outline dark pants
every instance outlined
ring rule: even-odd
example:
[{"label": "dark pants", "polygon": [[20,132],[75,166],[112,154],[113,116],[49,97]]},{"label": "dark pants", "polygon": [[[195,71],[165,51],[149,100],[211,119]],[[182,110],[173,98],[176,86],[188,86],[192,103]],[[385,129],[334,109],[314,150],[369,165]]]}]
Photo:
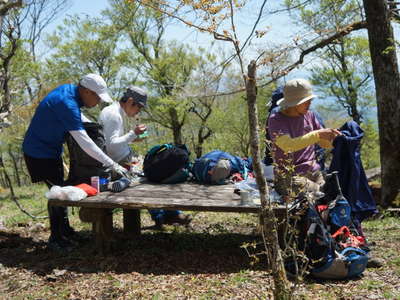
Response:
[{"label": "dark pants", "polygon": [[[62,159],[48,159],[34,158],[24,154],[24,156],[28,171],[31,177],[33,183],[44,181],[49,189],[54,185],[63,186],[65,185]],[[67,207],[52,206],[48,205],[48,212],[49,216],[51,233],[49,241],[57,240],[62,238],[62,236],[67,236],[72,233],[73,230],[69,224]]]}]

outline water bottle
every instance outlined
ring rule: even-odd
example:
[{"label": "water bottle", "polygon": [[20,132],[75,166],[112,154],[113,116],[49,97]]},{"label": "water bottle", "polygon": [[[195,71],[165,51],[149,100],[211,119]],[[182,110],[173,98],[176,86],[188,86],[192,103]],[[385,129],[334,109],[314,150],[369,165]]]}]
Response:
[{"label": "water bottle", "polygon": [[123,177],[119,179],[110,183],[110,187],[109,187],[112,192],[120,192],[126,189],[130,184],[130,180],[124,177]]},{"label": "water bottle", "polygon": [[100,192],[103,192],[108,190],[108,186],[109,180],[106,178],[100,178],[99,181],[100,188]]}]

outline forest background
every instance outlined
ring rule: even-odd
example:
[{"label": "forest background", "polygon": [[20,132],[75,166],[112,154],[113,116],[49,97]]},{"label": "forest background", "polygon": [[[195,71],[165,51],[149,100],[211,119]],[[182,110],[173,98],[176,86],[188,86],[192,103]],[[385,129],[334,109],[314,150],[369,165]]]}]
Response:
[{"label": "forest background", "polygon": [[[67,0],[28,1],[23,8],[14,10],[2,20],[0,62],[2,127],[0,134],[0,187],[7,188],[11,184],[22,186],[30,183],[22,158],[21,145],[24,134],[38,102],[52,89],[60,84],[69,82],[76,83],[84,73],[99,73],[106,79],[113,98],[117,101],[127,85],[138,85],[146,88],[150,96],[150,108],[139,117],[149,126],[150,137],[132,147],[142,156],[152,145],[168,142],[186,143],[192,152],[193,159],[213,149],[219,149],[241,156],[250,156],[250,142],[247,112],[243,90],[240,92],[241,78],[235,56],[229,48],[213,39],[207,31],[203,34],[177,20],[142,6],[118,0],[79,3]],[[366,31],[356,31],[338,39],[334,43],[310,53],[298,67],[291,72],[283,73],[284,66],[294,62],[301,51],[318,39],[342,26],[363,18],[360,1],[322,1],[287,1],[268,3],[262,9],[264,16],[257,15],[260,4],[250,3],[237,12],[238,28],[237,32],[245,41],[246,57],[260,56],[259,78],[267,84],[258,87],[259,127],[264,131],[271,92],[291,78],[302,77],[312,80],[318,97],[313,106],[323,117],[328,127],[338,127],[351,118],[359,123],[366,132],[362,144],[362,160],[366,169],[380,166],[374,83]],[[84,113],[96,121],[101,107]],[[258,17],[258,29],[251,27]],[[184,16],[193,18],[193,11]],[[68,162],[68,151],[64,155]]]},{"label": "forest background", "polygon": [[[147,123],[151,136],[144,142],[132,146],[142,155],[154,144],[169,142],[187,143],[194,159],[211,150],[220,149],[237,155],[254,157],[257,183],[260,189],[262,229],[274,282],[273,294],[278,299],[289,299],[292,294],[284,271],[276,235],[276,223],[270,202],[266,200],[267,191],[259,160],[259,144],[264,147],[265,124],[271,92],[295,76],[311,79],[318,97],[313,107],[322,114],[327,127],[338,127],[350,119],[360,124],[366,133],[362,143],[362,158],[365,169],[382,166],[382,179],[385,204],[395,204],[399,194],[398,171],[400,167],[398,156],[399,103],[400,95],[396,40],[391,31],[399,18],[397,3],[391,0],[383,1],[359,0],[209,1],[110,0],[107,7],[98,7],[99,1],[88,1],[95,9],[79,15],[64,15],[73,2],[68,0],[0,1],[0,96],[0,184],[4,190],[0,195],[4,213],[12,213],[14,217],[0,216],[0,228],[28,227],[29,234],[17,230],[17,234],[6,231],[2,239],[5,249],[4,262],[9,268],[19,264],[21,250],[26,258],[25,264],[39,275],[52,273],[52,262],[40,265],[31,264],[31,251],[47,255],[42,244],[46,234],[45,225],[17,221],[20,216],[14,213],[7,202],[10,197],[19,206],[18,199],[36,208],[39,214],[45,212],[44,205],[38,208],[35,200],[43,196],[43,188],[32,188],[23,162],[21,141],[38,102],[51,90],[62,83],[77,82],[84,73],[99,73],[106,79],[113,97],[117,100],[127,86],[133,84],[145,87],[149,92],[150,108],[135,121]],[[31,284],[23,282],[20,288],[8,274],[5,290],[15,293]],[[115,270],[124,265],[124,260],[115,262],[115,256],[106,266]],[[95,121],[102,107],[84,113]],[[230,221],[217,223],[218,230],[232,232],[224,228]],[[387,252],[390,265],[398,265],[391,252]],[[131,256],[132,263],[124,274],[138,269]],[[203,230],[200,214],[196,219],[198,229]],[[38,278],[47,289],[47,276]],[[68,152],[64,151],[64,158],[68,169]],[[9,269],[0,264],[0,269],[7,273]],[[161,274],[170,274],[170,270],[162,270]],[[387,293],[391,299],[393,285]],[[15,252],[15,243],[22,246]],[[70,260],[64,268],[71,269]],[[136,289],[129,289],[129,293],[136,293]],[[39,237],[30,234],[39,231]],[[51,25],[56,19],[58,26]],[[395,242],[391,247],[397,249]]]}]

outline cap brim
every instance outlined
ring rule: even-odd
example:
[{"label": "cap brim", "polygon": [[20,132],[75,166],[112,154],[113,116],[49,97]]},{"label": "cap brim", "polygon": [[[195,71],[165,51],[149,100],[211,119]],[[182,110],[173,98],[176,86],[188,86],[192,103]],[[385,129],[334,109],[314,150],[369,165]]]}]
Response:
[{"label": "cap brim", "polygon": [[135,102],[142,107],[142,108],[147,109],[147,104],[139,103],[141,102]]},{"label": "cap brim", "polygon": [[102,102],[108,103],[112,103],[113,101],[111,97],[110,97],[108,93],[100,93],[102,94],[98,94],[98,95],[100,98]]}]

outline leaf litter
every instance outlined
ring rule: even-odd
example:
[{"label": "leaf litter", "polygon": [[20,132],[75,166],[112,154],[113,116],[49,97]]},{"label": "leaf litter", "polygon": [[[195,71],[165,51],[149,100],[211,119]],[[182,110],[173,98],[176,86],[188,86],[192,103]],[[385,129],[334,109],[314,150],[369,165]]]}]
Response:
[{"label": "leaf litter", "polygon": [[[261,259],[259,263],[251,265],[251,260],[240,246],[258,239],[257,230],[257,216],[248,214],[216,213],[196,213],[190,230],[179,227],[168,226],[164,232],[145,230],[140,237],[134,240],[119,238],[122,234],[122,223],[121,216],[114,218],[116,239],[109,254],[102,255],[96,254],[92,238],[80,243],[75,250],[65,256],[47,250],[46,243],[49,233],[48,224],[36,223],[3,227],[0,231],[0,299],[271,299],[273,282]],[[400,244],[400,219],[390,218],[390,238],[386,238],[388,226],[372,221],[367,223],[366,231],[370,241],[375,243],[373,254],[385,260],[383,268],[366,270],[363,277],[345,281],[328,281],[322,282],[307,278],[296,287],[295,294],[301,299],[400,299],[400,263],[398,259]],[[76,215],[70,218],[75,228],[91,238],[91,233],[88,226],[81,223]],[[152,225],[149,216],[142,213],[143,226]]]}]

